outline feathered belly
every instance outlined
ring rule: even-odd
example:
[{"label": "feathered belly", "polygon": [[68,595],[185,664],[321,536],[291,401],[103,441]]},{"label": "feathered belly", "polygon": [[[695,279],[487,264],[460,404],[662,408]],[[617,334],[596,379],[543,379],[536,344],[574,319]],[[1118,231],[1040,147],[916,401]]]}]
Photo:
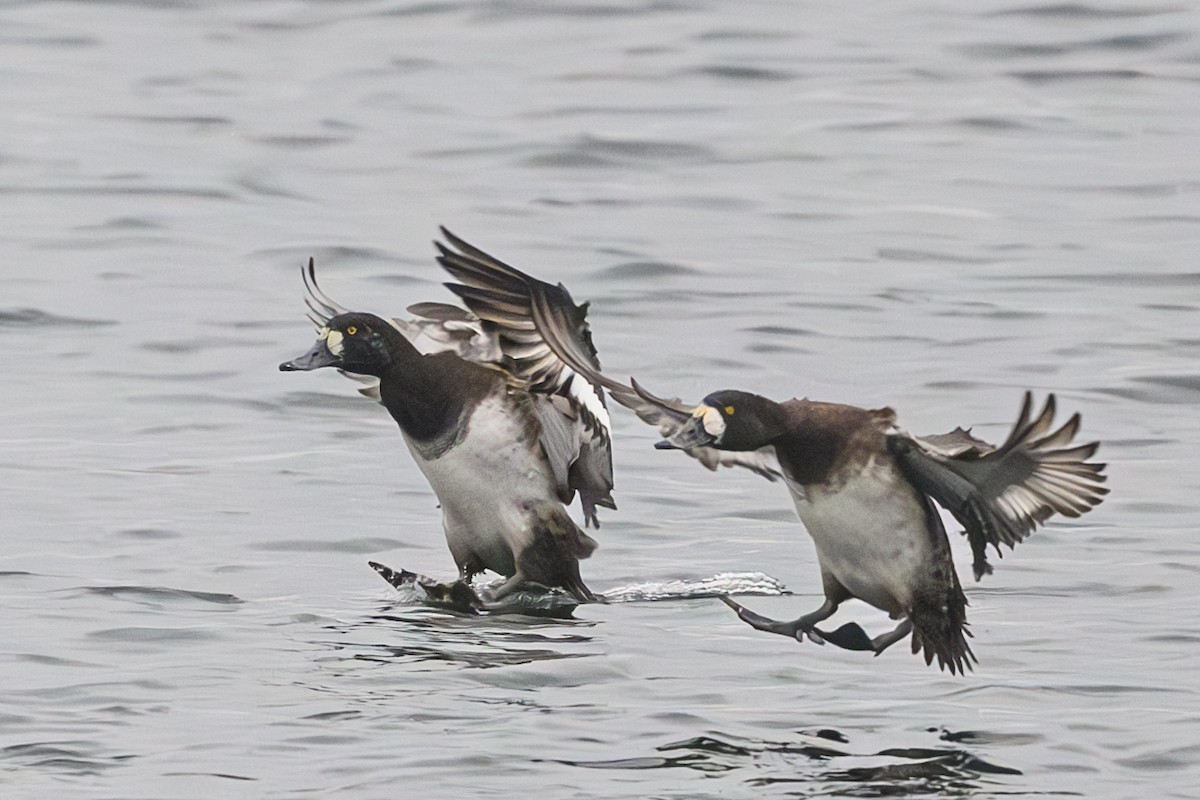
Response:
[{"label": "feathered belly", "polygon": [[466,434],[459,442],[436,458],[426,459],[410,441],[409,446],[418,465],[437,496],[442,509],[444,529],[451,552],[460,566],[474,557],[486,568],[504,575],[512,575],[515,570],[514,556],[528,545],[531,537],[530,512],[549,500],[556,502],[551,477],[536,445],[503,410],[498,400],[484,401],[468,421]]},{"label": "feathered belly", "polygon": [[822,572],[831,576],[857,598],[892,614],[906,613],[912,606],[913,591],[934,556],[935,546],[926,525],[925,510],[920,498],[912,488],[890,465],[871,462],[860,472],[837,486],[810,486],[792,490],[798,513],[815,544]]}]

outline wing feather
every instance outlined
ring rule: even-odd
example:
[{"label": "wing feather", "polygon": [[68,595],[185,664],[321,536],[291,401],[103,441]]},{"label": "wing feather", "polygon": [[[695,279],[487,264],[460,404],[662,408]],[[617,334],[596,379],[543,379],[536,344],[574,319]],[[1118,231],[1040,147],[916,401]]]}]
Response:
[{"label": "wing feather", "polygon": [[560,494],[569,497],[578,489],[587,522],[596,524],[596,506],[615,507],[612,498],[611,426],[602,385],[594,384],[559,355],[551,340],[573,353],[594,372],[600,369],[586,318],[587,303],[577,306],[564,286],[547,284],[505,263],[441,228],[446,243],[435,242],[438,263],[458,282],[445,284],[478,318],[484,330],[492,335],[506,359],[506,366],[531,392],[567,402],[565,408],[555,401],[539,407],[562,415],[569,425],[543,425],[542,446],[552,460]]},{"label": "wing feather", "polygon": [[[1099,442],[1070,446],[1082,423],[1078,412],[1056,430],[1051,431],[1056,408],[1055,395],[1049,395],[1041,411],[1033,417],[1032,393],[1026,392],[1013,430],[998,449],[961,430],[936,436],[917,437],[898,431],[888,435],[889,448],[912,483],[948,510],[963,525],[974,554],[975,579],[992,571],[986,557],[986,547],[993,546],[999,555],[1001,543],[1011,548],[1055,514],[1076,518],[1101,502],[1109,490],[1103,485],[1105,464],[1086,461],[1096,453]],[[973,441],[964,447],[964,435]]]}]

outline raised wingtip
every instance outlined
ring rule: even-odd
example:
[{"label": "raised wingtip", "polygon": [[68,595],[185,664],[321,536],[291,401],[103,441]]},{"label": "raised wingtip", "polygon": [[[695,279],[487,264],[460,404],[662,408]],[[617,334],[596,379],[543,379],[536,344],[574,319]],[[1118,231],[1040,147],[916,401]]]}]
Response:
[{"label": "raised wingtip", "polygon": [[630,376],[630,385],[638,397],[657,406],[664,408],[670,408],[670,404],[662,398],[650,392],[634,378]]}]

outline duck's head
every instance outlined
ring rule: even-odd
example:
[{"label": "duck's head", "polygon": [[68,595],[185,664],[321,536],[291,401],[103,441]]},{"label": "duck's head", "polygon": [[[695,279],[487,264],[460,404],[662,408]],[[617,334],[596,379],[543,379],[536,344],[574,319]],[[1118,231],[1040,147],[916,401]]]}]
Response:
[{"label": "duck's head", "polygon": [[308,371],[324,367],[335,367],[349,372],[379,377],[392,361],[391,344],[396,338],[402,338],[391,324],[372,314],[353,312],[335,315],[320,330],[316,343],[303,355],[279,365],[280,371]]},{"label": "duck's head", "polygon": [[736,390],[722,390],[709,395],[691,412],[691,417],[667,438],[654,445],[659,449],[687,449],[704,446],[733,451],[752,451],[771,443],[782,431],[780,406],[773,401],[755,394]]}]

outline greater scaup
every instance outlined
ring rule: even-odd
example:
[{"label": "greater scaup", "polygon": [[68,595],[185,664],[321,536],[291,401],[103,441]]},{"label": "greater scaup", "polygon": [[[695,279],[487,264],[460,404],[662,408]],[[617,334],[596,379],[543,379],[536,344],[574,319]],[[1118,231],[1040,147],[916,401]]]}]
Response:
[{"label": "greater scaup", "polygon": [[[759,615],[724,597],[724,601],[754,628],[802,640],[807,634],[852,649],[871,650],[877,654],[912,633],[912,650],[953,673],[969,669],[975,658],[967,642],[966,601],[953,564],[948,539],[935,502],[950,512],[964,527],[973,552],[976,580],[991,572],[985,547],[1014,546],[1054,513],[1075,518],[1098,504],[1108,491],[1102,484],[1104,464],[1089,462],[1099,443],[1069,446],[1081,423],[1078,413],[1052,432],[1056,398],[1050,394],[1040,414],[1031,417],[1032,395],[1027,392],[1018,419],[1006,441],[998,449],[959,428],[948,434],[919,438],[895,427],[895,413],[889,408],[869,410],[846,405],[797,399],[780,403],[746,392],[727,390],[708,395],[657,447],[687,450],[704,445],[737,452],[772,447],[799,514],[816,546],[825,597],[822,607],[793,621],[777,621]],[[858,598],[902,621],[893,631],[871,639],[853,622],[828,635],[814,627],[850,598]]]},{"label": "greater scaup", "polygon": [[[996,448],[960,428],[943,435],[916,437],[895,427],[895,412],[799,399],[780,403],[743,391],[716,391],[695,408],[654,395],[634,381],[625,386],[593,369],[564,334],[570,320],[535,291],[532,304],[536,325],[560,358],[665,435],[658,448],[681,449],[711,468],[743,465],[771,479],[783,475],[799,514],[816,545],[826,601],[818,610],[792,621],[773,621],[722,597],[746,622],[760,630],[878,653],[912,633],[912,650],[953,673],[970,669],[974,657],[967,643],[966,600],[952,562],[948,538],[934,502],[948,510],[964,526],[973,554],[976,580],[992,571],[986,557],[987,545],[1012,547],[1055,513],[1075,518],[1100,503],[1106,493],[1104,464],[1089,462],[1099,443],[1070,445],[1080,426],[1079,413],[1051,432],[1056,400],[1051,394],[1039,415],[1032,417],[1032,394],[1026,393],[1018,420],[1006,441]],[[872,639],[854,622],[828,633],[816,627],[849,598],[858,598],[901,620],[895,630]]]},{"label": "greater scaup", "polygon": [[[346,310],[319,290],[311,258],[304,275],[308,305],[320,336],[307,354],[279,365],[285,371],[332,367],[373,380],[362,392],[379,400],[397,422],[413,457],[439,499],[447,543],[464,580],[487,569],[509,578],[490,597],[496,601],[526,583],[565,590],[582,602],[596,599],[580,577],[578,560],[591,555],[597,543],[573,522],[565,509],[578,491],[586,525],[598,527],[596,507],[614,508],[609,422],[603,392],[554,356],[537,329],[529,310],[531,287],[571,325],[554,333],[569,340],[574,356],[593,370],[600,369],[586,322],[586,306],[576,306],[565,287],[548,285],[512,268],[442,229],[449,246],[437,243],[439,263],[462,283],[446,285],[472,306],[478,298],[487,298],[490,312],[478,316],[448,304],[419,304],[408,309],[424,318],[410,323]],[[412,340],[432,351],[423,354]]]}]

